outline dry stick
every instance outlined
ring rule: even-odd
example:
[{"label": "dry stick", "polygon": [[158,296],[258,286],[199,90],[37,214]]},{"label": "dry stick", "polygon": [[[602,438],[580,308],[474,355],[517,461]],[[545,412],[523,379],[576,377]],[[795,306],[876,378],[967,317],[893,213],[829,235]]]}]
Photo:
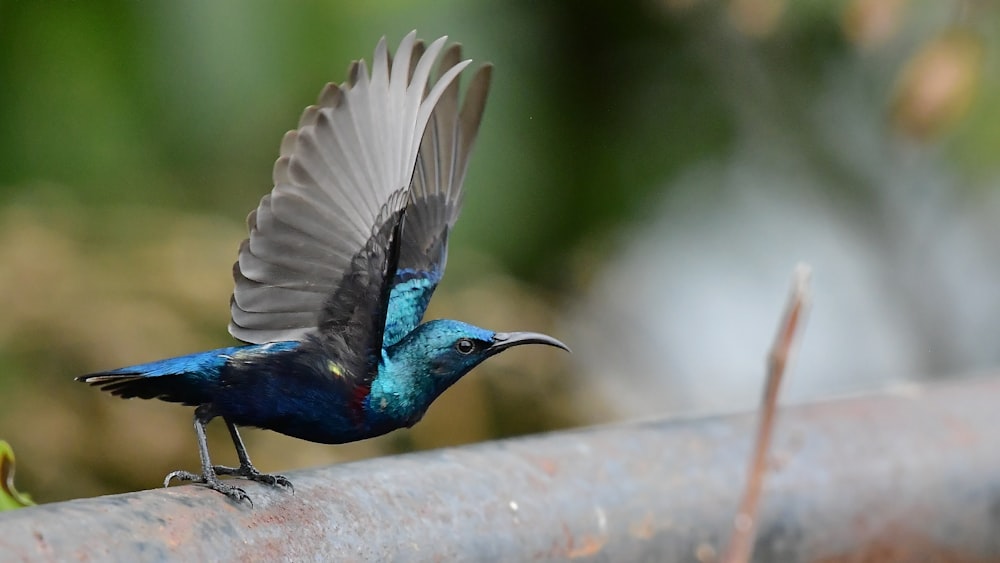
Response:
[{"label": "dry stick", "polygon": [[798,264],[794,272],[792,289],[779,330],[770,352],[765,390],[762,402],[760,420],[743,498],[733,524],[734,530],[728,547],[721,561],[725,563],[744,563],[750,560],[756,532],[756,518],[767,467],[767,461],[777,410],[777,401],[779,389],[796,335],[809,304],[808,286],[811,269],[807,264]]}]

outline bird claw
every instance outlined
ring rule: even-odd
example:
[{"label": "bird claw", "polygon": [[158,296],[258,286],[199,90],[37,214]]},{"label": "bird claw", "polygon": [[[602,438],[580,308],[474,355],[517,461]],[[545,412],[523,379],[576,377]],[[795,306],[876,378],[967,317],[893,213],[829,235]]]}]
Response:
[{"label": "bird claw", "polygon": [[235,476],[262,483],[271,486],[282,487],[294,492],[294,488],[290,480],[284,476],[279,474],[266,474],[259,472],[256,468],[251,465],[242,465],[237,468],[226,466],[214,466],[213,469],[217,475]]},{"label": "bird claw", "polygon": [[175,479],[179,481],[189,481],[201,483],[206,482],[205,477],[202,475],[195,474],[184,470],[177,470],[166,475],[163,484],[164,488],[169,487],[171,481]]},{"label": "bird claw", "polygon": [[189,481],[205,485],[210,488],[227,496],[234,501],[238,503],[246,502],[253,508],[253,502],[247,493],[241,488],[223,483],[214,475],[199,475],[187,471],[179,470],[169,473],[165,478],[164,483],[164,487],[168,487],[171,481],[175,479],[182,481]]}]

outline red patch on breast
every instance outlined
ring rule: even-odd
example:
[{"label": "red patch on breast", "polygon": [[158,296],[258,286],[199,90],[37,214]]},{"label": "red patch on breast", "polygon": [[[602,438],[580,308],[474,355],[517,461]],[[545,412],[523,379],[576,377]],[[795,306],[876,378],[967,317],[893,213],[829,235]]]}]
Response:
[{"label": "red patch on breast", "polygon": [[365,401],[370,394],[371,389],[369,385],[357,385],[351,390],[352,398],[350,403],[352,416],[357,423],[363,422],[364,414],[363,410]]}]

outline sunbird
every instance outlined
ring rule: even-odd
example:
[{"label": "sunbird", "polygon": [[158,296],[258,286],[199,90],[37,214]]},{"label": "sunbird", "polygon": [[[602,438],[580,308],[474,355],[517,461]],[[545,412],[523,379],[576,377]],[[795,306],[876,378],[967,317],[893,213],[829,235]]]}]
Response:
[{"label": "sunbird", "polygon": [[[315,105],[306,108],[296,129],[285,134],[273,172],[274,187],[248,216],[249,237],[241,243],[233,270],[230,334],[245,344],[76,377],[122,398],[158,399],[194,407],[194,422],[201,462],[201,474],[180,470],[167,474],[164,487],[174,479],[202,484],[239,502],[251,500],[244,490],[219,479],[231,475],[291,490],[287,477],[260,473],[251,462],[237,427],[257,427],[317,443],[341,444],[373,437],[416,424],[439,395],[484,360],[516,345],[541,344],[570,350],[552,336],[530,332],[496,332],[455,320],[421,320],[446,266],[448,237],[460,212],[467,165],[481,123],[493,68],[485,63],[476,70],[459,104],[459,75],[472,62],[461,58],[461,46],[440,38],[425,46],[411,31],[391,57],[384,36],[376,46],[370,72],[363,59],[351,64],[345,84],[327,84]],[[223,418],[235,446],[240,467],[212,465],[206,438],[206,425],[216,417]]]}]

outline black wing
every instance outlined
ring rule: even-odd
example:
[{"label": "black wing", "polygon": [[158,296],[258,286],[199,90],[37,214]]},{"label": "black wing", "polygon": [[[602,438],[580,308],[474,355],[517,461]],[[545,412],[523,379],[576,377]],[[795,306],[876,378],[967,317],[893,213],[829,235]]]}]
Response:
[{"label": "black wing", "polygon": [[[435,107],[422,139],[412,182],[402,235],[399,265],[393,280],[383,344],[387,347],[397,342],[420,323],[432,295],[443,275],[446,263],[448,236],[459,215],[463,194],[462,187],[473,146],[481,123],[491,79],[492,66],[487,64],[479,68],[467,88],[463,102],[459,104],[460,85],[458,78],[449,84]],[[455,43],[443,54],[438,73],[441,77],[461,62],[461,46]]]},{"label": "black wing", "polygon": [[321,94],[317,105],[306,108],[297,130],[286,133],[274,171],[275,186],[248,218],[250,236],[242,245],[234,269],[235,287],[231,304],[230,334],[243,341],[257,343],[299,339],[321,325],[356,322],[360,312],[378,316],[377,292],[353,292],[369,301],[347,304],[332,298],[344,284],[357,285],[370,269],[382,269],[385,257],[374,247],[387,241],[407,201],[406,196],[426,123],[443,91],[469,62],[458,63],[433,83],[429,83],[431,68],[446,38],[437,39],[423,51],[412,32],[401,41],[394,64],[390,62],[384,38],[377,46],[370,76],[363,61],[353,64],[350,81],[339,87],[330,83]]}]

